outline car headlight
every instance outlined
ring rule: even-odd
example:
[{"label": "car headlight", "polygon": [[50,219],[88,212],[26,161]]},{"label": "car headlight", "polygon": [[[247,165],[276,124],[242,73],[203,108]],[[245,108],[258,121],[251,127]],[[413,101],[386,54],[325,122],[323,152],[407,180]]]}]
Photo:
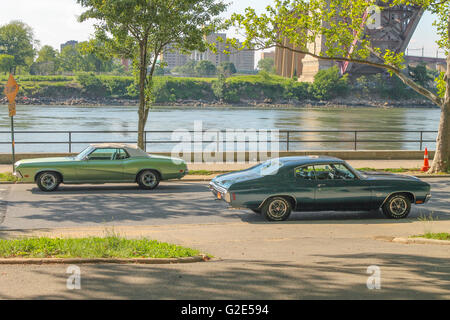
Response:
[{"label": "car headlight", "polygon": [[228,192],[224,194],[224,198],[226,202],[230,203],[231,201],[231,193]]}]

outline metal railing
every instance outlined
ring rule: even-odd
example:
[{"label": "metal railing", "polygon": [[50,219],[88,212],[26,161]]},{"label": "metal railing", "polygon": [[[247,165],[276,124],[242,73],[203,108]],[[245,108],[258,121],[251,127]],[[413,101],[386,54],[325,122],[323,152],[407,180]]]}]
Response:
[{"label": "metal railing", "polygon": [[[424,134],[437,134],[437,131],[419,130],[420,131],[402,130],[344,130],[340,131],[332,130],[277,130],[280,135],[280,139],[276,141],[257,140],[233,141],[236,142],[269,142],[267,143],[275,142],[286,144],[286,151],[291,151],[291,146],[296,143],[348,143],[353,145],[353,150],[357,151],[360,143],[417,143],[421,152],[425,143],[434,143],[436,139],[425,139]],[[68,152],[71,153],[74,145],[84,145],[109,142],[122,143],[130,143],[135,144],[137,140],[121,140],[107,141],[98,139],[88,140],[73,140],[75,134],[89,134],[93,135],[106,134],[124,134],[122,135],[138,134],[138,131],[15,131],[16,137],[15,145],[32,145],[59,144],[66,144],[68,147]],[[59,141],[28,141],[18,140],[17,136],[22,134],[39,134],[66,135],[67,140]],[[361,138],[361,134],[417,134],[417,139],[373,139]],[[181,141],[163,140],[148,140],[149,136],[153,136],[156,134],[166,134],[171,135],[174,131],[144,131],[144,143],[146,148],[150,144],[177,144]],[[300,135],[306,135],[311,133],[333,135],[336,139],[323,139],[305,140],[297,138]],[[226,130],[217,131],[217,140],[212,141],[210,140],[195,141],[195,143],[209,143],[228,142],[225,140],[220,140],[220,133],[226,133]],[[0,136],[7,134],[11,135],[11,131],[0,131]],[[0,141],[0,145],[10,144],[12,141]],[[351,136],[351,138],[339,138],[343,135]],[[208,130],[201,133],[210,133],[215,131]],[[191,133],[200,133],[196,131],[184,131]]]}]

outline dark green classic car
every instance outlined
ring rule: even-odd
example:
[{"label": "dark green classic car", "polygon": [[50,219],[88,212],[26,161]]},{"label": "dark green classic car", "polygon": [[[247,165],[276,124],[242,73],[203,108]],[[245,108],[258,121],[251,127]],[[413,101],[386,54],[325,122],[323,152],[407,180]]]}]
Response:
[{"label": "dark green classic car", "polygon": [[156,188],[162,180],[180,179],[188,173],[186,164],[182,159],[151,155],[132,145],[108,143],[110,144],[99,144],[90,146],[75,157],[46,158],[22,160],[15,163],[14,173],[19,180],[25,182],[36,182],[40,189],[47,192],[56,190],[61,183],[68,184],[82,184],[89,183],[93,184],[114,183],[138,183],[141,188],[149,190]]},{"label": "dark green classic car", "polygon": [[382,209],[383,213],[388,217],[394,219],[406,218],[410,212],[412,204],[424,204],[431,198],[430,185],[414,177],[410,176],[392,174],[359,172],[342,160],[331,157],[308,156],[310,157],[289,157],[270,160],[243,171],[221,175],[213,179],[209,186],[216,198],[225,200],[233,208],[247,208],[262,214],[268,221],[283,221],[289,218],[291,211],[357,211]]}]

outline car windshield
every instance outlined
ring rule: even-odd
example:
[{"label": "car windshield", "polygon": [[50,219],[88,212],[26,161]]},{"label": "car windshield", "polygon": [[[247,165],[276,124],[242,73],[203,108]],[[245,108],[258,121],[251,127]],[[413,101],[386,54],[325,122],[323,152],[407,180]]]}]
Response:
[{"label": "car windshield", "polygon": [[94,148],[91,146],[90,146],[77,155],[75,159],[78,160],[82,160],[86,158],[86,156],[90,154]]}]

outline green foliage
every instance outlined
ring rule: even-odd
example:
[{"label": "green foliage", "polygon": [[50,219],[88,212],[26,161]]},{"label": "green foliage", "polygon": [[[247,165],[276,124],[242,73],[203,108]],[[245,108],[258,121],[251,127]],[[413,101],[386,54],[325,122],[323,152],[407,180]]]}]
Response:
[{"label": "green foliage", "polygon": [[194,69],[195,70],[195,74],[199,76],[210,76],[215,75],[217,71],[215,65],[211,62],[208,60],[202,60],[204,61],[199,61],[196,65]]},{"label": "green foliage", "polygon": [[14,57],[13,68],[21,67],[29,67],[33,62],[35,51],[34,47],[36,43],[32,28],[20,21],[13,21],[0,27],[0,55],[8,55]]},{"label": "green foliage", "polygon": [[259,60],[258,64],[258,68],[260,71],[264,71],[268,73],[276,73],[275,64],[275,62],[273,58],[267,58]]},{"label": "green foliage", "polygon": [[110,235],[102,238],[98,237],[80,238],[48,238],[44,237],[36,238],[29,238],[14,240],[0,240],[0,257],[5,258],[23,257],[24,258],[174,258],[195,256],[201,254],[195,250],[154,240],[142,239],[132,240],[123,238],[116,235]]},{"label": "green foliage", "polygon": [[438,94],[442,99],[445,95],[447,87],[447,83],[445,80],[445,72],[441,72],[438,78],[435,79],[436,86],[437,88]]},{"label": "green foliage", "polygon": [[432,83],[435,78],[432,75],[429,71],[424,63],[421,63],[416,66],[408,66],[408,72],[410,77],[417,83],[426,88],[430,88],[431,87],[430,83]]},{"label": "green foliage", "polygon": [[[108,76],[98,76],[98,78],[106,89],[107,95],[113,97],[125,97],[129,96],[128,88],[134,85],[134,77]],[[135,98],[138,95],[134,95]]]},{"label": "green foliage", "polygon": [[79,74],[77,77],[77,80],[83,89],[83,93],[89,96],[98,96],[102,97],[106,95],[107,91],[107,88],[105,84],[93,73],[87,73],[83,74]]},{"label": "green foliage", "polygon": [[201,100],[199,99],[210,100],[213,98],[213,93],[211,88],[211,84],[205,81],[187,78],[163,77],[155,78],[154,89],[155,101],[156,103],[173,102],[180,100]]},{"label": "green foliage", "polygon": [[14,56],[9,55],[5,54],[0,54],[0,72],[6,72],[4,73],[11,72],[15,64],[14,60]]},{"label": "green foliage", "polygon": [[230,77],[232,75],[237,73],[237,71],[235,65],[231,62],[224,61],[223,63],[222,61],[217,69],[218,74],[223,75],[226,77]]},{"label": "green foliage", "polygon": [[311,91],[314,98],[322,100],[329,100],[338,96],[343,96],[347,93],[349,88],[348,83],[348,79],[347,75],[341,76],[338,66],[333,66],[332,68],[321,70],[316,74],[314,78],[314,82],[311,88]]}]

